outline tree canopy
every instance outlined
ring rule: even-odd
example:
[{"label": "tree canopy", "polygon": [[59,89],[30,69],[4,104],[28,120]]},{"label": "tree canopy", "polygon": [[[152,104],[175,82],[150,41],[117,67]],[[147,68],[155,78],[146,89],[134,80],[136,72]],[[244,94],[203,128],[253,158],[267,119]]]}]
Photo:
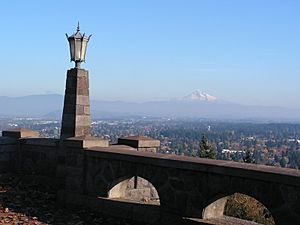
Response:
[{"label": "tree canopy", "polygon": [[202,138],[200,142],[200,149],[198,153],[198,156],[201,158],[205,158],[216,159],[216,152],[214,148],[210,145],[206,136],[204,135],[202,135]]}]

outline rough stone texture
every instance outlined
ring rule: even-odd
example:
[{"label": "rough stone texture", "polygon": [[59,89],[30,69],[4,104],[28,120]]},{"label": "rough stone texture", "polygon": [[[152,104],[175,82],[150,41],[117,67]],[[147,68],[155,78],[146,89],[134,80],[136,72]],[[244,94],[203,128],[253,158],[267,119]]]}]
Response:
[{"label": "rough stone texture", "polygon": [[61,139],[72,137],[86,137],[90,136],[91,123],[90,112],[89,89],[89,84],[88,71],[81,69],[74,68],[67,71],[67,77],[65,93],[64,106],[63,112],[62,121]]},{"label": "rough stone texture", "polygon": [[2,131],[2,136],[5,137],[16,138],[16,139],[20,138],[31,137],[39,137],[39,132],[36,131],[23,128],[15,128],[17,129],[5,130],[7,131]]},{"label": "rough stone texture", "polygon": [[63,205],[67,206],[74,205],[78,205],[84,206],[89,209],[91,209],[97,212],[104,213],[105,215],[109,215],[113,217],[118,217],[128,219],[146,224],[163,224],[167,225],[169,224],[176,225],[182,224],[180,219],[179,221],[177,216],[174,224],[174,219],[171,223],[165,222],[160,223],[161,219],[165,217],[163,213],[158,205],[136,204],[132,202],[124,201],[117,201],[105,198],[95,198],[91,196],[81,195],[66,191],[63,190],[58,192],[58,198]]},{"label": "rough stone texture", "polygon": [[220,218],[224,216],[224,211],[227,201],[227,197],[224,197],[212,203],[204,209],[202,217],[205,219]]},{"label": "rough stone texture", "polygon": [[78,137],[71,137],[73,138],[68,138],[64,140],[65,145],[69,147],[79,148],[83,148],[100,147],[109,147],[109,142],[108,140],[95,137],[82,137],[84,138]]},{"label": "rough stone texture", "polygon": [[127,137],[118,139],[118,144],[122,145],[127,145],[137,149],[139,151],[149,152],[153,152],[156,153],[160,145],[160,141],[158,140],[143,136],[129,136]]},{"label": "rough stone texture", "polygon": [[26,173],[31,174],[38,174],[50,177],[55,179],[56,175],[56,170],[58,163],[59,139],[43,138],[25,138],[19,140],[18,151],[18,156],[17,171]]},{"label": "rough stone texture", "polygon": [[140,177],[131,177],[133,178],[129,179],[123,181],[116,185],[109,191],[108,196],[110,198],[117,198],[129,200],[133,200],[139,202],[143,202],[151,204],[159,204],[159,197],[157,192],[154,186],[148,181]]}]

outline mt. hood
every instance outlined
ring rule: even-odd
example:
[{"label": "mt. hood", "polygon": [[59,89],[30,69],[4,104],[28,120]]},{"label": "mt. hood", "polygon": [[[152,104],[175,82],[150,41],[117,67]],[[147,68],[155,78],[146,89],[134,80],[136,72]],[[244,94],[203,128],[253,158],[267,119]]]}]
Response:
[{"label": "mt. hood", "polygon": [[180,100],[189,101],[206,101],[210,102],[218,100],[217,99],[217,98],[211,95],[210,95],[203,91],[197,90],[195,90],[195,91],[181,98]]}]

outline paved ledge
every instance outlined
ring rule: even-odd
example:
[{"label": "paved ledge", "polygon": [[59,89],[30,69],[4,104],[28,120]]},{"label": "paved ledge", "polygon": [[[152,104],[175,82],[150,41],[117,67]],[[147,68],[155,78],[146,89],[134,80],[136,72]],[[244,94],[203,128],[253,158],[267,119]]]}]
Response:
[{"label": "paved ledge", "polygon": [[202,172],[248,178],[256,180],[269,181],[300,187],[300,171],[295,169],[282,168],[262,165],[241,163],[229,161],[206,159],[194,157],[160,154],[159,153],[155,154],[146,152],[132,151],[125,148],[121,149],[116,146],[115,145],[108,148],[102,148],[96,147],[85,150],[87,155],[93,157],[105,158],[113,160],[120,160],[133,162],[143,164],[147,164],[170,168],[178,168],[184,170],[200,171]]}]

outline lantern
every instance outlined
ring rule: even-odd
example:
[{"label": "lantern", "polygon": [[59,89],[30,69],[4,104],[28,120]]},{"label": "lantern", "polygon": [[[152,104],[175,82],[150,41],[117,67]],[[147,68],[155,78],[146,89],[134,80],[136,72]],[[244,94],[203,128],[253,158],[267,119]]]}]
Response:
[{"label": "lantern", "polygon": [[75,68],[80,68],[80,66],[81,62],[85,62],[85,58],[87,49],[87,45],[91,35],[87,36],[84,33],[83,36],[80,32],[80,29],[79,24],[78,22],[77,31],[77,32],[71,36],[69,36],[66,34],[67,39],[69,43],[70,49],[70,55],[71,61],[74,61],[75,63]]}]

